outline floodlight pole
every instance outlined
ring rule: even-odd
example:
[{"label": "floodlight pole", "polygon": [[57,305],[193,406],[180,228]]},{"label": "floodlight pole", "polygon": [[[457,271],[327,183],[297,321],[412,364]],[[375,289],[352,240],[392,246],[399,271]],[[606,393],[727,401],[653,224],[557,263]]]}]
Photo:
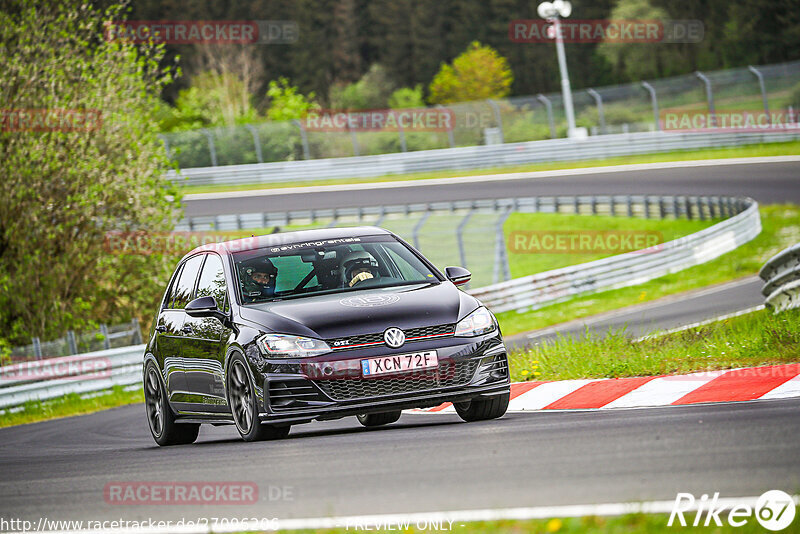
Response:
[{"label": "floodlight pole", "polygon": [[560,17],[555,13],[551,18],[555,35],[556,46],[561,80],[562,95],[563,99],[568,128],[568,137],[572,137],[576,127],[575,122],[574,112],[571,89],[565,55],[565,51],[561,29]]}]

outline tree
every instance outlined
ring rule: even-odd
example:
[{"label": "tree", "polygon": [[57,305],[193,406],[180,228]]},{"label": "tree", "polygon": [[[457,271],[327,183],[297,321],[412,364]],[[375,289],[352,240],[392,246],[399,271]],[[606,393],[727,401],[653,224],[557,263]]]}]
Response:
[{"label": "tree", "polygon": [[352,110],[367,109],[382,109],[387,107],[389,98],[394,90],[395,86],[384,68],[379,64],[373,64],[360,80],[344,87],[334,86],[331,91],[330,100],[331,108]]},{"label": "tree", "polygon": [[394,109],[413,108],[421,108],[425,106],[421,84],[417,84],[414,88],[400,88],[393,92],[388,101],[389,107]]},{"label": "tree", "polygon": [[269,119],[275,121],[282,121],[303,118],[307,115],[309,111],[320,108],[314,101],[315,95],[313,91],[307,97],[300,93],[297,87],[291,85],[286,78],[281,78],[277,81],[271,81],[267,93],[267,95],[270,100],[270,106],[267,113]]},{"label": "tree", "polygon": [[150,316],[162,291],[170,264],[163,257],[108,254],[105,237],[110,230],[160,232],[174,227],[179,197],[174,187],[163,177],[168,164],[154,116],[160,89],[172,79],[172,72],[158,67],[164,51],[161,47],[104,41],[103,22],[125,17],[118,6],[102,11],[82,1],[17,0],[0,13],[0,38],[5,48],[0,60],[4,81],[0,86],[0,99],[5,107],[0,142],[0,333],[15,345],[32,336],[57,337],[69,328],[82,328],[95,320],[109,323]]},{"label": "tree", "polygon": [[431,83],[429,102],[437,104],[505,97],[510,93],[510,87],[513,81],[513,76],[507,61],[492,48],[476,41],[471,43],[467,50],[455,59],[452,65],[443,64]]}]

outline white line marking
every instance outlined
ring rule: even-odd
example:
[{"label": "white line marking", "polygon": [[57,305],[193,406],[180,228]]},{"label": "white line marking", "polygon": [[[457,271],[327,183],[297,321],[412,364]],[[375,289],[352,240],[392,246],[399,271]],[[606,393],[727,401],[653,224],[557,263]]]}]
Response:
[{"label": "white line marking", "polygon": [[739,158],[634,164],[598,167],[484,175],[431,179],[409,180],[390,182],[381,182],[281,188],[189,194],[183,197],[184,201],[207,200],[262,196],[320,193],[324,192],[436,186],[445,185],[548,178],[566,176],[591,175],[595,174],[713,166],[773,163],[787,163],[800,162],[800,156],[776,156],[770,157]]},{"label": "white line marking", "polygon": [[[565,518],[592,516],[616,516],[634,513],[659,514],[669,514],[674,506],[675,500],[529,507],[406,513],[310,518],[279,520],[270,524],[280,530],[306,530],[340,528],[359,530],[386,530],[387,525],[394,526],[396,530],[404,531],[398,527],[409,523],[410,527],[425,524],[457,524],[463,522]],[[263,531],[263,524],[257,522],[230,522],[215,525],[172,527],[127,528],[115,529],[118,534],[151,534],[164,532],[194,534]],[[754,496],[720,498],[716,501],[718,507],[726,511],[741,504],[754,507],[759,497]],[[47,531],[51,534],[85,534],[88,530],[72,531]],[[697,511],[700,501],[684,511]],[[792,495],[796,504],[800,504],[800,496]]]},{"label": "white line marking", "polygon": [[764,304],[752,307],[706,320],[689,324],[663,331],[658,331],[639,338],[634,340],[634,342],[640,342],[649,339],[663,336],[703,326],[728,319],[744,315],[765,309]]}]

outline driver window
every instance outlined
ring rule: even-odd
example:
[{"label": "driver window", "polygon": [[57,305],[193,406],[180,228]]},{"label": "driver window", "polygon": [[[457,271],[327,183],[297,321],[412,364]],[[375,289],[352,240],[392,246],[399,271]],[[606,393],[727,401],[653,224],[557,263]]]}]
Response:
[{"label": "driver window", "polygon": [[[293,290],[313,269],[313,264],[304,262],[299,254],[291,256],[280,256],[271,258],[272,263],[277,269],[276,292],[287,291]],[[315,287],[318,283],[315,274],[304,287]]]}]

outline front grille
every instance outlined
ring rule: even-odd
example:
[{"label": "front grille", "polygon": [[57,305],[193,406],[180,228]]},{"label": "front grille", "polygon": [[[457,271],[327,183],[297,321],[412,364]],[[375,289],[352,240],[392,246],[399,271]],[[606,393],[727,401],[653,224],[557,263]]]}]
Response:
[{"label": "front grille", "polygon": [[443,360],[436,369],[425,371],[418,371],[409,373],[404,376],[396,376],[388,378],[375,378],[367,379],[361,378],[321,380],[315,382],[325,393],[335,400],[347,400],[394,395],[460,385],[469,383],[474,375],[480,361],[480,357],[455,362],[451,360]]},{"label": "front grille", "polygon": [[286,379],[284,380],[269,381],[268,397],[271,407],[276,409],[289,408],[301,405],[309,401],[329,402],[309,380],[303,379]]},{"label": "front grille", "polygon": [[[383,332],[378,333],[366,334],[326,340],[329,346],[335,351],[353,349],[365,346],[384,344]],[[406,343],[410,342],[421,341],[434,337],[448,337],[454,335],[455,325],[449,324],[431,326],[414,328],[404,331],[406,338]]]}]

